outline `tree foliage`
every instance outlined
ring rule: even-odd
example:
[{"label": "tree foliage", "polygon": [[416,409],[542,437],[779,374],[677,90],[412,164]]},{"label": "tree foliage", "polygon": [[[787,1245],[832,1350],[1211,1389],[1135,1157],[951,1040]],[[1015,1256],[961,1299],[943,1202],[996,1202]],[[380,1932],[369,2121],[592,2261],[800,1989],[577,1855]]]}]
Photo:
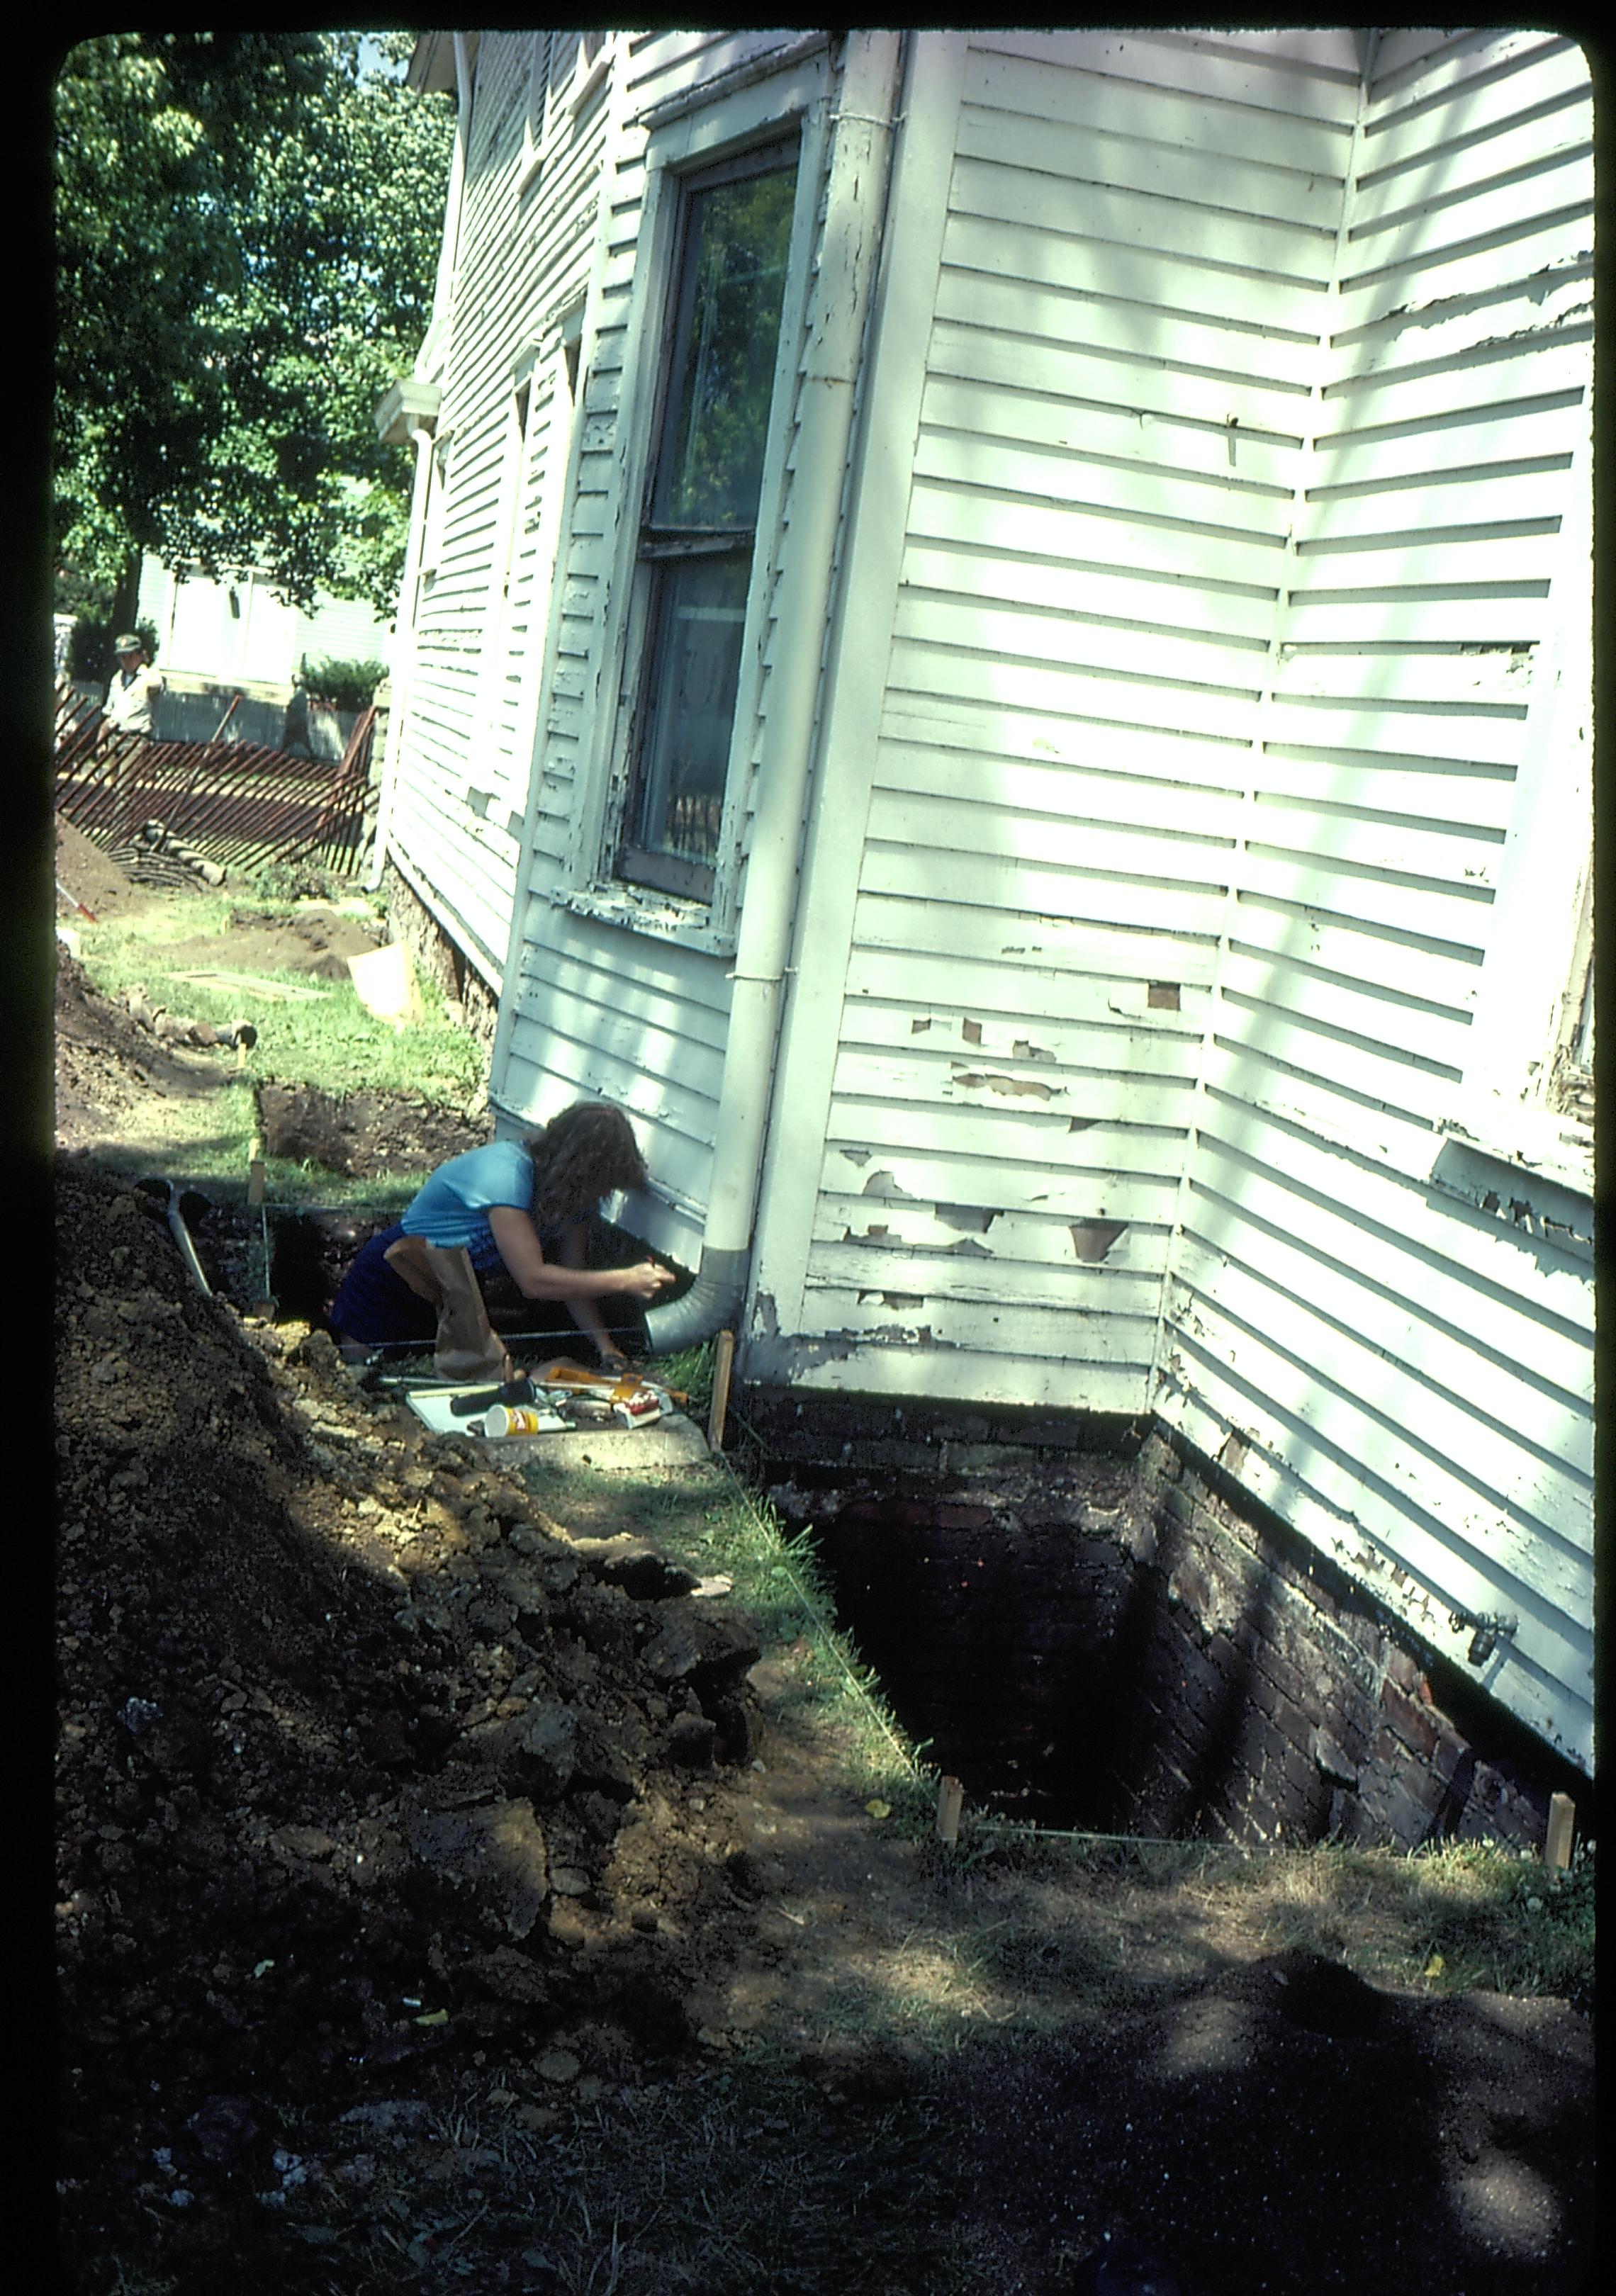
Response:
[{"label": "tree foliage", "polygon": [[409,37],[349,33],[120,33],[84,42],[70,53],[54,87],[58,312],[53,474],[57,558],[88,577],[112,583],[148,547],[172,564],[198,560],[209,573],[257,565],[290,603],[308,603],[316,587],[391,611],[401,570],[410,474],[405,453],[377,441],[372,410],[389,385],[408,371],[429,322],[455,119],[447,99],[410,92],[395,75]]}]

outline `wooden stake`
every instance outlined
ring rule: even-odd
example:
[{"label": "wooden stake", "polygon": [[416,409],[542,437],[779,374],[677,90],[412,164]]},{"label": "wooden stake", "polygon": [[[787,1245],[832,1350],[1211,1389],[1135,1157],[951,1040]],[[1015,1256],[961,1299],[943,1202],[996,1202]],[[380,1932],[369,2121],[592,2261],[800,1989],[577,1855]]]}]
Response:
[{"label": "wooden stake", "polygon": [[734,1337],[731,1331],[726,1330],[718,1334],[712,1393],[708,1430],[710,1450],[718,1451],[722,1448],[734,1350]]},{"label": "wooden stake", "polygon": [[963,1806],[963,1786],[957,1778],[945,1775],[940,1782],[936,1815],[936,1833],[938,1840],[951,1844],[956,1841]]},{"label": "wooden stake", "polygon": [[1568,1793],[1555,1792],[1551,1798],[1544,1854],[1545,1864],[1551,1877],[1566,1869],[1571,1862],[1575,1816],[1573,1802]]}]

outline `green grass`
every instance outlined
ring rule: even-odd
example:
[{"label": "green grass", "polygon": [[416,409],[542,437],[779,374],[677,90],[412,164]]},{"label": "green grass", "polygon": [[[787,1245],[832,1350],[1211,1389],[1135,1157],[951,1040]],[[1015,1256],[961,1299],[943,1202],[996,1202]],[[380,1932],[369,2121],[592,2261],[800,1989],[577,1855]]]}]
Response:
[{"label": "green grass", "polygon": [[[193,948],[182,960],[174,954],[177,942],[217,941],[217,969],[234,972],[232,919],[273,922],[287,917],[291,904],[255,892],[190,893],[131,914],[80,925],[82,962],[94,986],[115,998],[139,982],[154,1006],[222,1026],[249,1017],[258,1028],[258,1042],[238,1066],[233,1054],[218,1054],[218,1089],[195,1095],[154,1095],[145,1123],[101,1157],[111,1168],[133,1172],[158,1170],[231,1193],[244,1193],[250,1145],[257,1130],[256,1088],[260,1083],[313,1088],[334,1098],[365,1090],[410,1095],[476,1118],[483,1085],[483,1050],[463,1027],[449,1020],[437,983],[421,979],[423,1018],[399,1029],[366,1011],[349,980],[324,980],[291,969],[246,970],[293,993],[281,999],[246,986],[183,980],[179,972],[206,969]],[[400,1209],[419,1185],[419,1177],[348,1179],[314,1165],[272,1159],[267,1169],[267,1193],[272,1203]]]},{"label": "green grass", "polygon": [[398,1028],[366,1011],[349,980],[324,980],[286,968],[254,974],[295,993],[283,1001],[258,996],[249,987],[181,980],[179,972],[204,969],[192,955],[177,969],[172,953],[176,939],[217,940],[217,968],[234,971],[231,919],[277,922],[288,914],[290,906],[233,893],[187,896],[183,908],[167,905],[82,927],[83,964],[98,988],[116,996],[140,981],[155,1004],[220,1025],[250,1017],[259,1034],[247,1063],[250,1075],[291,1086],[311,1086],[333,1095],[367,1089],[411,1094],[464,1111],[476,1104],[482,1085],[480,1046],[463,1027],[447,1019],[442,992],[430,977],[419,980],[425,1016],[417,1023]]}]

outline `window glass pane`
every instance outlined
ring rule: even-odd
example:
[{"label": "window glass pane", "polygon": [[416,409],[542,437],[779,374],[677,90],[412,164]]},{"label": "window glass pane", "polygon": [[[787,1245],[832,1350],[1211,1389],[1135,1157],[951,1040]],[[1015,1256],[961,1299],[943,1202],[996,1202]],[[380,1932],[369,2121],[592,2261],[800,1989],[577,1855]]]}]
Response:
[{"label": "window glass pane", "polygon": [[633,841],[644,849],[710,865],[718,850],[746,603],[751,553],[743,551],[720,557],[668,562],[659,566],[656,626],[651,659],[638,819]]},{"label": "window glass pane", "polygon": [[652,516],[657,525],[751,528],[755,519],[768,418],[795,185],[795,155],[771,169],[689,193],[669,393]]}]

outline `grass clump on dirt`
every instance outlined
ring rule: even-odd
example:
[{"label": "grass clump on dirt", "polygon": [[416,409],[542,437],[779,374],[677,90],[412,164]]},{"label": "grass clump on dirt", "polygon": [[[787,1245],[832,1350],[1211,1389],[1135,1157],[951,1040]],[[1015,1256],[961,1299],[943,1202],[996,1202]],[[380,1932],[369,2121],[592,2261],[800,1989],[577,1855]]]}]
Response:
[{"label": "grass clump on dirt", "polygon": [[1299,1951],[1343,1964],[1367,1982],[1431,1998],[1478,1992],[1564,2000],[1591,2016],[1595,1996],[1595,1845],[1580,1849],[1571,1870],[1551,1880],[1538,1858],[1490,1841],[1436,1842],[1410,1852],[1326,1841],[1255,1852],[1212,1841],[1165,1842],[1047,1835],[973,1825],[968,1816],[957,1852],[933,1851],[937,1863],[1021,1884],[1019,1906],[974,1939],[974,1963],[985,1988],[1021,1999],[1035,2025],[1044,1999],[1103,2010],[1151,1989],[1191,1981],[1205,1968],[1209,1939],[1254,1959]]},{"label": "grass clump on dirt", "polygon": [[[908,1833],[931,1824],[938,1784],[882,1695],[879,1681],[838,1620],[809,1534],[788,1535],[766,1500],[751,1490],[725,1462],[720,1474],[694,1488],[683,1483],[610,1486],[615,1527],[640,1533],[701,1577],[722,1576],[732,1581],[733,1599],[753,1619],[766,1652],[774,1652],[786,1663],[775,1693],[780,1719],[809,1729],[871,1813]],[[689,1396],[688,1411],[701,1420],[710,1402],[712,1345],[655,1360],[646,1365],[650,1376]],[[533,1462],[524,1468],[524,1477],[545,1505],[564,1515],[575,1507],[582,1471]]]}]

